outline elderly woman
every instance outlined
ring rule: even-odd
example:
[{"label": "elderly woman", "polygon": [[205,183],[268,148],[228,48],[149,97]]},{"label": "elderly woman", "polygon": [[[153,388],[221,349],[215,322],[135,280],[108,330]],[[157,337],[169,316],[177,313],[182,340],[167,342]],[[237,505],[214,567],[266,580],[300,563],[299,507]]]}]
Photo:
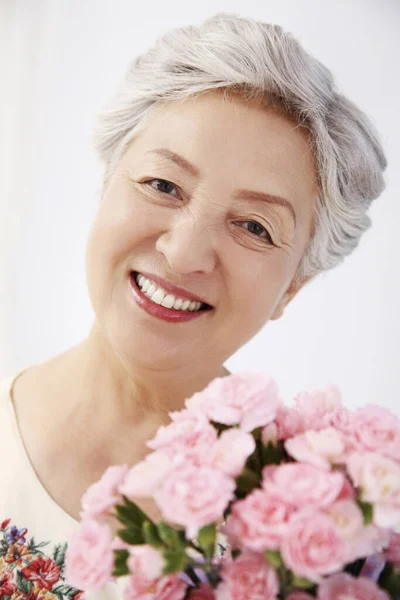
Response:
[{"label": "elderly woman", "polygon": [[[366,115],[336,89],[330,70],[308,54],[283,28],[228,14],[217,14],[198,27],[183,27],[167,33],[146,53],[133,61],[119,91],[99,117],[95,135],[96,148],[105,168],[101,199],[87,245],[86,266],[89,293],[96,317],[87,339],[60,355],[12,375],[0,384],[0,410],[2,457],[0,566],[2,593],[28,592],[33,585],[72,599],[75,591],[64,586],[63,552],[73,531],[78,527],[81,494],[112,464],[134,464],[147,454],[146,442],[161,425],[169,422],[168,411],[181,409],[186,398],[203,389],[212,379],[228,375],[224,362],[272,319],[279,319],[288,303],[311,278],[340,264],[356,247],[363,232],[369,227],[368,206],[384,189],[383,171],[387,163],[377,135]],[[156,519],[157,507],[143,501],[141,507]],[[118,590],[110,583],[111,598]]]}]

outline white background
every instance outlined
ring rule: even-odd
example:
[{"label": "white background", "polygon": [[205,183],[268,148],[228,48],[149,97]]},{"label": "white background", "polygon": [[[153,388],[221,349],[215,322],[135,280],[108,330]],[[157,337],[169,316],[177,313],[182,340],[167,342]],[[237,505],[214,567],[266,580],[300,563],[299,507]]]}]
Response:
[{"label": "white background", "polygon": [[400,284],[399,123],[400,3],[396,0],[325,1],[321,0],[203,0],[199,2],[172,0],[141,2],[129,0],[0,0],[0,62],[2,86],[0,120],[0,222],[1,226],[0,247],[1,288],[0,295],[0,377],[6,377],[18,369],[47,359],[84,339],[94,318],[85,287],[84,254],[87,234],[99,200],[101,169],[89,143],[95,115],[114,91],[131,59],[146,49],[160,34],[175,26],[197,23],[218,11],[231,12],[279,24],[293,32],[305,47],[332,70],[340,88],[372,118],[381,134],[389,162],[386,191],[370,208],[373,226],[363,237],[358,248],[342,265],[303,288],[280,320],[268,323],[261,332],[226,363],[231,370],[264,370],[273,374],[288,402],[297,391],[338,383],[347,406],[356,406],[371,402],[387,406],[400,413],[399,375],[400,365]]}]

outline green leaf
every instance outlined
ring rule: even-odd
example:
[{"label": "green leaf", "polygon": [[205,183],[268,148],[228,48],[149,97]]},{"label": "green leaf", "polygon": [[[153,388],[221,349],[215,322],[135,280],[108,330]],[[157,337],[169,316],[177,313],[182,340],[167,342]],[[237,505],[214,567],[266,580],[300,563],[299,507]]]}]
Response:
[{"label": "green leaf", "polygon": [[309,589],[313,587],[314,587],[314,583],[311,581],[305,578],[297,576],[298,575],[293,574],[293,585],[298,588],[303,589]]},{"label": "green leaf", "polygon": [[357,502],[363,514],[364,520],[364,525],[367,525],[371,523],[373,519],[373,506],[371,503],[362,501],[363,500],[358,499]]},{"label": "green leaf", "polygon": [[210,422],[218,432],[219,436],[223,431],[236,427],[236,426],[227,425],[216,422],[211,420]]},{"label": "green leaf", "polygon": [[270,441],[267,445],[262,445],[262,458],[263,466],[274,464],[280,464],[282,461],[285,455],[282,443],[274,444]]},{"label": "green leaf", "polygon": [[24,594],[29,594],[30,591],[33,586],[32,582],[23,577],[20,571],[16,571],[16,573],[15,578],[18,589]]},{"label": "green leaf", "polygon": [[190,559],[189,558],[184,551],[180,550],[176,551],[166,550],[163,553],[165,564],[163,570],[163,575],[179,572],[184,570],[189,563]]},{"label": "green leaf", "polygon": [[251,432],[251,433],[256,441],[257,441],[261,440],[261,436],[262,428],[260,427],[258,427]]},{"label": "green leaf", "polygon": [[159,522],[156,525],[157,531],[160,538],[169,548],[174,549],[182,549],[182,543],[181,538],[178,531],[166,524],[167,523]]},{"label": "green leaf", "polygon": [[269,550],[265,550],[264,552],[264,556],[268,563],[275,568],[280,568],[283,564],[283,563],[280,552],[278,551]]},{"label": "green leaf", "polygon": [[150,521],[146,520],[142,525],[142,532],[145,542],[146,543],[153,547],[158,548],[163,545],[163,543],[158,533],[156,525]]},{"label": "green leaf", "polygon": [[57,544],[54,549],[53,554],[53,559],[56,565],[59,566],[63,565],[65,561],[65,556],[67,547],[67,543],[63,543],[65,544]]},{"label": "green leaf", "polygon": [[200,529],[197,538],[198,543],[204,550],[206,554],[206,557],[211,558],[214,554],[216,535],[216,525],[212,523],[212,524],[207,525]]},{"label": "green leaf", "polygon": [[117,505],[115,508],[116,517],[120,520],[121,523],[127,526],[134,525],[140,529],[142,525],[145,520],[152,522],[145,514],[143,511],[127,498],[123,495],[124,504]]},{"label": "green leaf", "polygon": [[129,552],[126,548],[121,550],[113,550],[114,556],[114,569],[112,573],[114,577],[127,575],[129,574],[129,570],[127,566],[127,560],[129,556]]},{"label": "green leaf", "polygon": [[136,527],[127,527],[129,528],[118,530],[117,535],[124,541],[129,544],[135,545],[144,543],[144,537],[142,531]]},{"label": "green leaf", "polygon": [[379,578],[378,582],[380,586],[388,592],[392,600],[398,600],[400,593],[400,570],[394,568],[390,563],[386,563],[386,564]]},{"label": "green leaf", "polygon": [[135,515],[135,524],[140,525],[141,526],[145,520],[152,522],[152,520],[134,503],[128,498],[125,496],[123,496],[124,501],[127,508],[128,508],[132,515]]},{"label": "green leaf", "polygon": [[260,481],[260,477],[253,471],[245,467],[240,475],[236,479],[236,484],[239,492],[243,492],[247,493],[251,492],[254,488],[258,487]]}]

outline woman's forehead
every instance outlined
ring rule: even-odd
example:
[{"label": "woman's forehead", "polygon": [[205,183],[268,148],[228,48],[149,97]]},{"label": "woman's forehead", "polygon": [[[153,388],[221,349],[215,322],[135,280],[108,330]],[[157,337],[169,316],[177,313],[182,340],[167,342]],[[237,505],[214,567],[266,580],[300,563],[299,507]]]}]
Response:
[{"label": "woman's forehead", "polygon": [[[254,179],[261,186],[277,187],[266,191],[272,194],[281,194],[315,196],[317,192],[316,174],[307,134],[290,119],[275,111],[240,101],[228,100],[220,94],[205,94],[197,97],[191,97],[179,102],[164,103],[154,109],[133,141],[125,157],[125,163],[145,167],[164,165],[178,168],[192,177],[213,179],[227,177],[241,187],[254,186]],[[181,164],[168,156],[168,151],[182,158]]]}]

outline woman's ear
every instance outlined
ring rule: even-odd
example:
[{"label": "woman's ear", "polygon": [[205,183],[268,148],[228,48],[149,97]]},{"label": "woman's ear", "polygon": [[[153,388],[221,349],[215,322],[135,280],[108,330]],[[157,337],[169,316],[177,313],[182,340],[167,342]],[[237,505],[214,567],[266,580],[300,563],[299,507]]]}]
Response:
[{"label": "woman's ear", "polygon": [[275,308],[269,320],[276,320],[280,318],[283,314],[284,310],[289,303],[297,294],[304,285],[315,276],[311,275],[307,277],[299,278],[295,276],[286,292],[284,294]]}]

